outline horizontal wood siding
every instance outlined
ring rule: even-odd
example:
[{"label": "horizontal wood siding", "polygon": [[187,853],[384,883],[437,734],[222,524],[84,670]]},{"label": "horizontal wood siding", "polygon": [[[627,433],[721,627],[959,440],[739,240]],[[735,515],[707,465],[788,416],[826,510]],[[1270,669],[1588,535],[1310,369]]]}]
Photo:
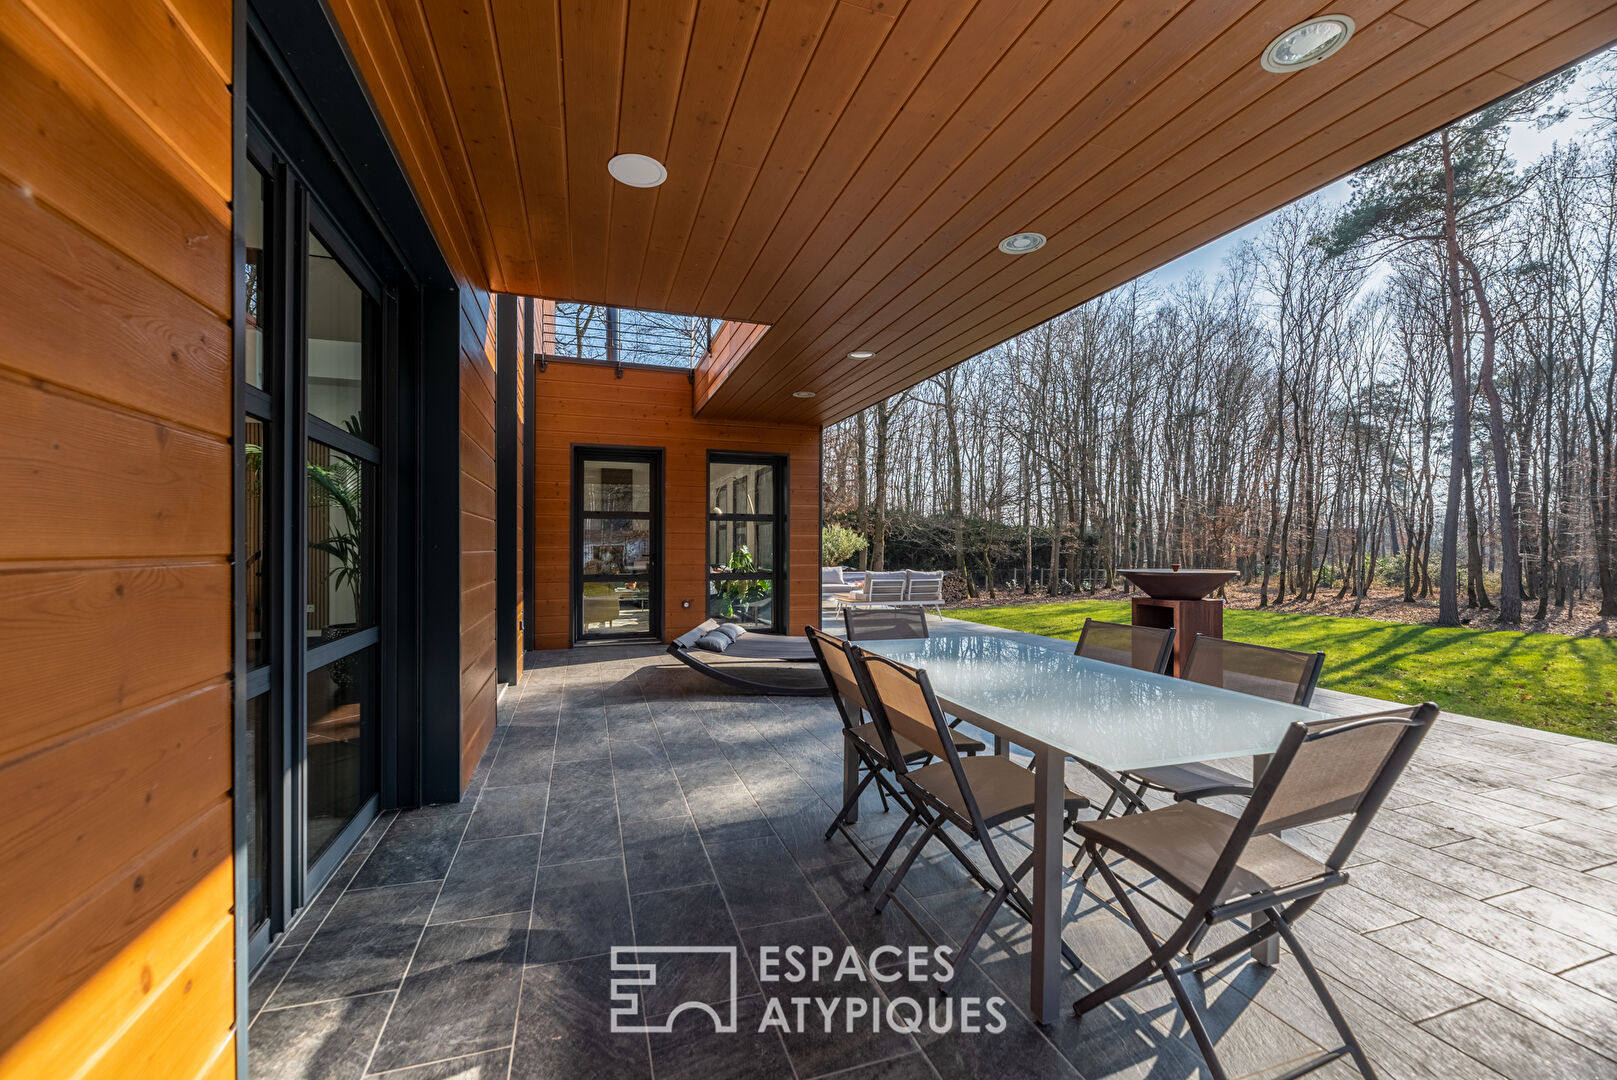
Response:
[{"label": "horizontal wood siding", "polygon": [[671,639],[705,619],[706,566],[707,460],[708,451],[768,452],[789,456],[789,627],[795,632],[819,619],[819,429],[812,426],[701,420],[691,416],[691,387],[685,372],[625,369],[620,380],[609,366],[551,361],[544,372],[535,374],[535,487],[532,497],[536,594],[547,602],[528,616],[538,648],[563,648],[571,645],[570,600],[570,514],[572,446],[593,444],[656,447],[665,451],[665,638]]},{"label": "horizontal wood siding", "polygon": [[230,655],[233,378],[228,317],[231,280],[230,4],[0,0],[0,350],[0,668],[0,1078],[233,1075],[234,998]]},{"label": "horizontal wood siding", "polygon": [[465,286],[461,289],[463,321],[460,357],[460,457],[461,617],[462,787],[468,781],[491,737],[495,726],[496,680],[496,547],[495,324],[493,296]]}]

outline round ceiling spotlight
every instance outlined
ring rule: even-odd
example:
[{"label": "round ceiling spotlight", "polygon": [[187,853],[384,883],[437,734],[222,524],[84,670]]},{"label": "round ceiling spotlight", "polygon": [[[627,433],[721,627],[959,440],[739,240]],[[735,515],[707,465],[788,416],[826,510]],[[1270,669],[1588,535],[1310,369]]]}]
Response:
[{"label": "round ceiling spotlight", "polygon": [[1312,66],[1336,53],[1347,43],[1356,28],[1354,20],[1345,14],[1329,14],[1310,19],[1286,31],[1275,38],[1264,51],[1261,58],[1262,68],[1273,73],[1288,73]]},{"label": "round ceiling spotlight", "polygon": [[792,395],[794,398],[805,399],[809,399],[814,398],[817,394],[813,391],[805,390],[794,391]]},{"label": "round ceiling spotlight", "polygon": [[1007,237],[998,243],[998,248],[1001,252],[1012,255],[1019,255],[1033,252],[1043,247],[1047,239],[1043,234],[1035,232],[1024,232]]},{"label": "round ceiling spotlight", "polygon": [[875,353],[872,351],[858,350],[860,351],[853,351],[847,354],[848,358],[859,359],[868,359],[874,357]]},{"label": "round ceiling spotlight", "polygon": [[607,170],[613,178],[626,185],[639,188],[649,188],[661,185],[667,178],[666,168],[658,161],[646,155],[628,153],[614,156],[607,163]]}]

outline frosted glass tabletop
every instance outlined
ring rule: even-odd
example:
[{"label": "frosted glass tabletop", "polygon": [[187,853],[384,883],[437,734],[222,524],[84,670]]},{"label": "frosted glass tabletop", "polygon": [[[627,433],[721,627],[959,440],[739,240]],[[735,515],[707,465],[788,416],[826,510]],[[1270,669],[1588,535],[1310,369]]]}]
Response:
[{"label": "frosted glass tabletop", "polygon": [[952,712],[971,714],[1113,772],[1171,764],[1275,752],[1291,722],[1322,718],[1324,713],[1243,693],[1074,656],[1069,652],[986,634],[948,634],[925,639],[860,641],[858,646],[905,664],[926,669],[936,694]]}]

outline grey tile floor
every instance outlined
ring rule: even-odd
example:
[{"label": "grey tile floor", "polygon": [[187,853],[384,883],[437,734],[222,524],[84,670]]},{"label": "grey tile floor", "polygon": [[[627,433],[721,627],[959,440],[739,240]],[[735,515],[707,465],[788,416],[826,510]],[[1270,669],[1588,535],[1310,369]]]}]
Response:
[{"label": "grey tile floor", "polygon": [[[531,655],[526,675],[501,701],[501,725],[461,804],[384,814],[256,975],[251,986],[250,1068],[253,1078],[701,1077],[838,1077],[893,1080],[939,1076],[1190,1079],[1206,1073],[1163,987],[1144,990],[1084,1019],[1038,1028],[1022,1015],[1028,981],[1027,926],[1004,914],[964,972],[956,997],[1004,997],[1004,1031],[905,1034],[839,1013],[829,1034],[810,1003],[802,1031],[762,1025],[771,998],[791,1011],[790,997],[897,999],[906,982],[876,984],[848,971],[793,985],[759,978],[764,948],[845,951],[952,941],[967,930],[984,897],[941,850],[911,873],[897,905],[878,917],[859,884],[866,867],[848,841],[820,839],[841,793],[840,726],[828,700],[737,695],[648,648],[600,647]],[[1460,717],[1442,719],[1359,852],[1350,885],[1333,893],[1298,927],[1385,1078],[1617,1077],[1617,748]],[[1292,962],[1270,970],[1243,964],[1220,970],[1202,987],[1222,1054],[1232,1075],[1275,1075],[1331,1037]],[[736,1033],[716,1034],[708,1017],[683,1011],[666,1034],[611,1034],[613,946],[737,946],[734,996],[724,952],[666,957],[634,1020],[660,1022],[675,1005],[692,1000],[736,1009]],[[1069,883],[1067,939],[1089,966],[1066,979],[1072,997],[1138,959],[1141,945],[1115,912]],[[862,809],[860,836],[876,847],[898,823],[872,797]],[[1364,700],[1321,691],[1319,706],[1357,712]],[[1304,847],[1326,842],[1314,832],[1286,836]],[[1315,1075],[1353,1076],[1341,1062]],[[1074,769],[1069,784],[1093,787]]]}]

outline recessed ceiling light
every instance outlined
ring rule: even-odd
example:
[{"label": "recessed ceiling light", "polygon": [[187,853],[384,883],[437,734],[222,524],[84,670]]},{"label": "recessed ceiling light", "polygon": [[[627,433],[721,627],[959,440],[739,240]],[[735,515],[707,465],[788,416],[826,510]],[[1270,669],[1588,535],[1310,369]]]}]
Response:
[{"label": "recessed ceiling light", "polygon": [[1282,33],[1271,42],[1262,55],[1261,66],[1271,73],[1287,73],[1309,67],[1333,55],[1346,44],[1356,28],[1354,20],[1345,14],[1330,14],[1310,19]]},{"label": "recessed ceiling light", "polygon": [[612,177],[625,185],[642,188],[648,188],[661,185],[667,179],[667,171],[661,163],[651,157],[639,154],[629,153],[616,155],[609,160],[607,168]]},{"label": "recessed ceiling light", "polygon": [[816,396],[815,391],[802,390],[793,392],[792,396],[796,398],[805,399],[810,399]]},{"label": "recessed ceiling light", "polygon": [[860,350],[851,352],[847,354],[849,358],[860,359],[866,359],[874,357],[875,353],[871,351]]},{"label": "recessed ceiling light", "polygon": [[998,243],[998,249],[1004,253],[1014,255],[1029,253],[1042,248],[1046,242],[1046,238],[1043,234],[1035,232],[1024,232],[1007,237]]}]

